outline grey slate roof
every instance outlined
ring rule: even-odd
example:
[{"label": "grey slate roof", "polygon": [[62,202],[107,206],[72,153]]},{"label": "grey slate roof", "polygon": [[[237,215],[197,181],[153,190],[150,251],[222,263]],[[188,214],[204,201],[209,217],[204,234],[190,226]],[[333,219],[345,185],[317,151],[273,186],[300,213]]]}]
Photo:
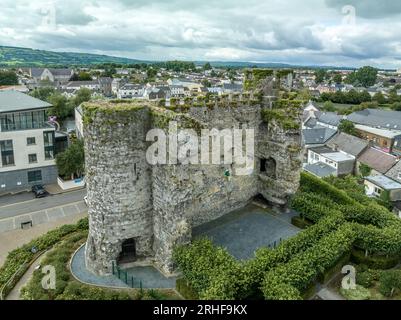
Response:
[{"label": "grey slate roof", "polygon": [[315,175],[316,176],[323,178],[323,177],[327,177],[333,175],[335,175],[336,171],[337,170],[328,165],[321,162],[318,162],[314,164],[309,164],[304,167],[304,170],[309,172]]},{"label": "grey slate roof", "polygon": [[0,91],[0,113],[13,112],[34,109],[39,109],[48,108],[52,106],[52,105],[46,102],[17,91]]},{"label": "grey slate roof", "polygon": [[308,119],[304,124],[305,127],[310,128],[315,128],[317,124],[317,122],[316,118],[312,118],[312,117]]},{"label": "grey slate roof", "polygon": [[333,112],[323,112],[318,115],[318,121],[326,124],[334,126],[338,126],[339,125],[341,120],[343,120],[343,116],[337,114]]},{"label": "grey slate roof", "polygon": [[343,133],[339,133],[333,137],[326,143],[330,148],[339,150],[354,156],[357,157],[368,147],[369,143],[366,141],[357,137]]},{"label": "grey slate roof", "polygon": [[390,129],[397,129],[397,130],[401,129],[401,112],[397,111],[390,111],[375,109],[366,109],[361,111],[355,112],[349,115],[347,119],[355,123],[359,124],[378,128],[379,127],[385,129],[385,128]]},{"label": "grey slate roof", "polygon": [[336,134],[336,130],[328,128],[316,128],[312,129],[306,129],[302,130],[303,143],[306,145],[315,144],[323,144],[325,143],[332,137]]},{"label": "grey slate roof", "polygon": [[401,183],[401,161],[400,161],[396,163],[385,175],[390,178]]},{"label": "grey slate roof", "polygon": [[389,154],[374,148],[368,148],[361,154],[357,160],[361,163],[365,164],[372,168],[380,173],[384,174],[392,168],[397,162],[397,157],[393,156]]}]

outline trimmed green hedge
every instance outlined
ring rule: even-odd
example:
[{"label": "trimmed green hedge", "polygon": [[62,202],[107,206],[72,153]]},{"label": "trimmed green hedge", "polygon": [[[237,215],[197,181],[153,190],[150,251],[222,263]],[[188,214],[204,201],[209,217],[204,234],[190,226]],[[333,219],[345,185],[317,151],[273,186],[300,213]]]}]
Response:
[{"label": "trimmed green hedge", "polygon": [[301,229],[306,229],[312,225],[313,225],[313,221],[312,223],[310,220],[297,216],[291,218],[291,223],[295,226]]},{"label": "trimmed green hedge", "polygon": [[373,269],[380,269],[384,270],[394,268],[400,261],[400,255],[386,256],[382,256],[374,255],[366,256],[365,251],[354,248],[351,252],[351,261],[357,264],[365,265]]},{"label": "trimmed green hedge", "polygon": [[[178,249],[179,257],[175,256],[176,263],[190,285],[199,295],[200,299],[242,299],[263,297],[267,299],[302,299],[316,280],[325,281],[348,260],[353,249],[352,259],[375,267],[386,268],[399,262],[401,251],[401,221],[384,207],[366,197],[355,179],[349,178],[342,180],[337,178],[325,181],[306,173],[301,174],[301,188],[291,201],[292,207],[300,213],[302,219],[297,217],[292,221],[305,227],[304,221],[311,221],[315,223],[294,237],[284,241],[276,249],[262,248],[255,252],[255,258],[244,262],[235,261],[224,249],[214,247],[210,242],[200,246],[198,242]],[[363,254],[353,248],[359,248]]]},{"label": "trimmed green hedge", "polygon": [[262,290],[265,298],[269,300],[273,299],[277,299],[277,293],[275,289],[278,285],[283,284],[292,286],[300,292],[305,292],[316,279],[328,269],[332,268],[346,253],[350,251],[354,240],[354,234],[352,225],[346,224],[341,226],[338,230],[331,233],[322,239],[314,246],[295,256],[287,264],[281,264],[272,270],[266,273],[262,285]]}]

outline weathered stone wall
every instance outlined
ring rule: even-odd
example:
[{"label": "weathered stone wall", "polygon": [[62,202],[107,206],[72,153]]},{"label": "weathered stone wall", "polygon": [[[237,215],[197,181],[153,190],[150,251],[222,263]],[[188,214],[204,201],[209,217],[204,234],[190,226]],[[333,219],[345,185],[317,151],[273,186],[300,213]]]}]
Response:
[{"label": "weathered stone wall", "polygon": [[86,262],[88,269],[101,274],[111,273],[111,261],[117,259],[120,253],[122,242],[127,239],[137,237],[137,255],[152,255],[152,239],[153,235],[152,222],[151,170],[146,160],[145,155],[146,148],[145,137],[150,125],[149,109],[145,108],[116,108],[111,112],[106,107],[93,110],[91,120],[85,122],[84,126],[86,162],[86,176],[89,207],[89,222],[90,230],[86,250]]},{"label": "weathered stone wall", "polygon": [[[125,106],[101,106],[97,108],[84,108],[87,119],[84,126],[90,225],[86,256],[88,268],[97,273],[110,273],[111,261],[118,258],[123,240],[136,238],[137,254],[153,258],[156,264],[167,273],[173,272],[173,266],[171,258],[173,247],[177,244],[190,242],[192,228],[215,219],[234,210],[244,206],[259,193],[275,204],[284,205],[290,195],[298,189],[301,164],[298,160],[300,153],[298,149],[300,138],[299,132],[285,132],[273,122],[266,124],[261,118],[261,105],[237,104],[234,108],[227,105],[219,107],[193,107],[185,109],[185,116],[148,105],[143,107]],[[151,144],[145,142],[146,133],[151,128],[165,126],[172,120],[179,121],[186,128],[185,123],[197,129],[204,127],[220,129],[240,128],[244,126],[255,130],[255,149],[256,155],[253,174],[244,176],[234,175],[236,165],[162,165],[148,166],[145,157],[146,149]],[[277,165],[274,178],[260,172],[261,161],[272,157]],[[232,174],[228,178],[225,174],[226,169]]]}]

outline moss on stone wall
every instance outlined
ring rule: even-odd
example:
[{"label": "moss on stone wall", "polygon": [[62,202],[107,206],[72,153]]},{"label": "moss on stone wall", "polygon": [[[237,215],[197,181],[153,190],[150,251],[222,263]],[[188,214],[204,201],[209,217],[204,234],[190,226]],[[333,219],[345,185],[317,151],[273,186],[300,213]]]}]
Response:
[{"label": "moss on stone wall", "polygon": [[177,113],[173,111],[161,108],[151,107],[150,112],[151,118],[154,128],[158,128],[164,130],[168,130],[170,121],[177,121],[179,128],[186,129],[194,129],[199,134],[204,127],[200,122],[193,118],[185,114],[181,113]]},{"label": "moss on stone wall", "polygon": [[[83,121],[84,125],[91,124],[97,115],[102,115],[103,120],[102,123],[108,124],[113,125],[119,122],[124,124],[130,122],[135,121],[135,116],[137,112],[143,110],[148,105],[145,103],[132,102],[128,102],[125,100],[113,100],[109,101],[99,101],[95,103],[93,102],[84,103],[82,106],[83,114]],[[115,119],[118,118],[118,121]]]},{"label": "moss on stone wall", "polygon": [[305,101],[295,100],[282,99],[274,102],[272,109],[262,109],[262,118],[266,123],[270,123],[273,121],[280,126],[285,130],[300,130],[300,121],[299,116]]}]

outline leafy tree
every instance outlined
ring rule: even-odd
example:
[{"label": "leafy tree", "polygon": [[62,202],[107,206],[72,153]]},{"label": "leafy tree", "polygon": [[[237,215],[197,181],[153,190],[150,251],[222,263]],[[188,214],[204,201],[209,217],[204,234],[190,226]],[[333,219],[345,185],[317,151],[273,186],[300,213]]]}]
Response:
[{"label": "leafy tree", "polygon": [[56,163],[60,176],[65,177],[63,178],[71,177],[71,179],[78,178],[82,177],[84,170],[84,146],[82,140],[77,140],[69,146],[65,151],[61,153],[56,156]]},{"label": "leafy tree", "polygon": [[73,106],[76,107],[80,105],[81,103],[85,102],[90,101],[92,93],[90,89],[85,88],[81,88],[81,89],[77,91],[76,96],[73,98],[74,100]]},{"label": "leafy tree", "polygon": [[81,81],[91,81],[92,79],[91,75],[89,73],[85,72],[80,72],[78,76],[78,80]]},{"label": "leafy tree", "polygon": [[378,70],[375,68],[368,66],[364,66],[366,67],[361,68],[355,72],[352,73],[347,76],[346,83],[352,84],[355,85],[361,85],[365,87],[369,87],[374,85],[376,83]]},{"label": "leafy tree", "polygon": [[203,82],[201,82],[204,87],[210,88],[211,86],[211,82],[209,80],[205,79],[203,80],[201,81]]},{"label": "leafy tree", "polygon": [[327,76],[327,71],[324,69],[317,69],[319,70],[315,71],[315,82],[318,84],[323,83]]},{"label": "leafy tree", "polygon": [[377,92],[373,97],[372,99],[373,101],[377,101],[379,104],[383,104],[387,103],[387,99],[385,97],[381,92]]},{"label": "leafy tree", "polygon": [[43,101],[49,101],[50,96],[51,96],[55,93],[55,89],[51,87],[39,87],[41,88],[37,88],[31,92],[31,96],[32,96]]},{"label": "leafy tree", "polygon": [[376,83],[378,70],[375,68],[369,66],[365,66],[357,71],[357,78],[364,87],[368,87],[372,86]]},{"label": "leafy tree", "polygon": [[56,118],[61,121],[71,115],[71,109],[69,103],[68,105],[68,100],[64,95],[57,93],[55,93],[48,98],[48,102],[52,104],[53,107],[48,111],[49,115],[58,117]]},{"label": "leafy tree", "polygon": [[392,105],[392,109],[396,111],[401,111],[401,102],[397,102]]},{"label": "leafy tree", "polygon": [[12,71],[0,71],[0,85],[17,85],[18,83],[18,78],[16,73]]},{"label": "leafy tree", "polygon": [[298,94],[297,99],[299,100],[308,101],[312,99],[312,96],[309,90],[310,89],[305,88],[303,89],[301,89]]},{"label": "leafy tree", "polygon": [[355,126],[351,121],[347,120],[342,120],[338,128],[340,131],[351,135],[357,136],[357,132],[355,128]]},{"label": "leafy tree", "polygon": [[341,84],[342,82],[342,78],[341,74],[337,73],[333,76],[333,81],[337,84]]},{"label": "leafy tree", "polygon": [[211,64],[208,62],[203,66],[204,71],[205,70],[211,70],[212,68]]},{"label": "leafy tree", "polygon": [[328,111],[329,112],[335,112],[336,110],[334,105],[333,102],[329,101],[326,101],[323,105],[324,110]]}]

